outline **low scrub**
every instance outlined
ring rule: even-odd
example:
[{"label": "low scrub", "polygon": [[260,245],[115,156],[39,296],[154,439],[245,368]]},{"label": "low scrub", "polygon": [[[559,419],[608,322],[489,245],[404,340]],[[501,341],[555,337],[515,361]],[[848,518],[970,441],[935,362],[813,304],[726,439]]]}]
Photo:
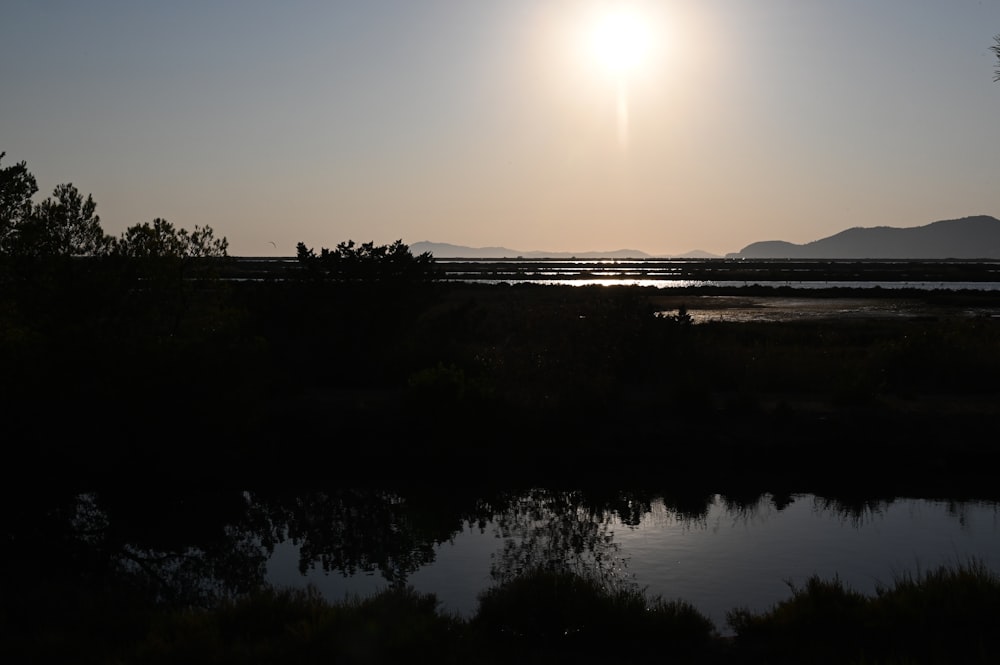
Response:
[{"label": "low scrub", "polygon": [[490,645],[489,652],[497,654],[504,660],[514,654],[531,654],[538,662],[557,654],[583,661],[613,662],[624,658],[632,662],[702,662],[712,649],[716,630],[711,621],[688,603],[679,600],[667,601],[658,596],[649,599],[643,591],[632,588],[610,588],[594,577],[559,571],[536,569],[506,583],[489,589],[480,595],[478,612],[472,623],[477,635]]},{"label": "low scrub", "polygon": [[409,588],[390,588],[364,600],[349,600],[339,604],[329,604],[313,591],[266,591],[207,610],[178,612],[165,615],[153,625],[147,637],[135,650],[134,657],[124,657],[122,662],[167,663],[401,663],[421,661],[447,663],[459,652],[457,641],[462,622],[437,612],[438,601],[433,594],[420,594]]},{"label": "low scrub", "polygon": [[824,581],[814,576],[801,587],[792,587],[792,597],[757,615],[741,608],[728,613],[728,622],[736,632],[735,646],[750,662],[814,664],[855,663],[909,663],[944,664],[1000,662],[1000,578],[980,563],[972,562],[952,568],[944,567],[916,575],[907,574],[897,577],[892,585],[880,586],[872,597],[850,590],[838,579]]},{"label": "low scrub", "polygon": [[[572,663],[825,664],[980,664],[1000,662],[1000,578],[980,564],[974,563],[901,577],[868,596],[855,591],[838,580],[809,579],[802,587],[792,586],[792,597],[761,613],[736,608],[726,617],[736,637],[720,637],[711,621],[687,602],[651,597],[633,586],[609,586],[597,577],[558,570],[533,569],[481,593],[477,613],[470,620],[440,612],[437,597],[405,587],[391,587],[369,598],[330,603],[314,590],[265,590],[203,608],[147,608],[132,613],[127,626],[109,614],[77,621],[50,621],[45,630],[26,634],[11,611],[0,616],[0,652],[12,662],[147,663],[472,663]],[[79,623],[109,626],[105,631],[80,630]]]}]

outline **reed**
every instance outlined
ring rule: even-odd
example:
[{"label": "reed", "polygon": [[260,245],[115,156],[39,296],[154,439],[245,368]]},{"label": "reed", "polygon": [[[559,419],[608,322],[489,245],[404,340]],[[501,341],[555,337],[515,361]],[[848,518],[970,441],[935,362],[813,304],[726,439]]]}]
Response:
[{"label": "reed", "polygon": [[752,662],[783,663],[954,663],[996,663],[1000,657],[1000,638],[996,630],[1000,616],[1000,578],[980,562],[974,560],[954,566],[944,566],[925,572],[899,574],[891,584],[878,587],[874,595],[867,596],[850,589],[838,579],[823,580],[813,576],[801,587],[792,586],[792,597],[761,613],[736,608],[727,615],[727,621],[736,633],[735,648]]}]

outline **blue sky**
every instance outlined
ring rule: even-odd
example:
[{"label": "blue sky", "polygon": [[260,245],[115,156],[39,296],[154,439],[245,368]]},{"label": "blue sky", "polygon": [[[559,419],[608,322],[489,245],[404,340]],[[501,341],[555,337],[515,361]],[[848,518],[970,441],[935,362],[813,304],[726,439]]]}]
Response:
[{"label": "blue sky", "polygon": [[[852,226],[914,226],[967,215],[1000,215],[1000,84],[992,82],[997,59],[989,50],[1000,27],[1000,3],[995,0],[674,0],[619,2],[592,0],[383,0],[308,2],[5,0],[0,32],[0,148],[6,165],[25,160],[46,196],[58,183],[71,182],[95,198],[105,231],[117,235],[128,226],[161,217],[186,228],[210,225],[236,255],[292,254],[298,240],[318,249],[345,240],[412,243],[423,240],[530,250],[581,251],[633,248],[661,255],[700,249],[724,255],[757,240],[808,242]],[[593,23],[614,5],[630,5],[643,24],[650,45],[633,71],[610,73],[588,47]]]}]

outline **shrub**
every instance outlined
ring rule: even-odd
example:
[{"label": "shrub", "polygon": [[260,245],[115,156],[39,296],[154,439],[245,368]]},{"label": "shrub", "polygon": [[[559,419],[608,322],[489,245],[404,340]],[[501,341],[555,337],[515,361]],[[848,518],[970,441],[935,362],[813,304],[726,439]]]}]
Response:
[{"label": "shrub", "polygon": [[480,594],[478,611],[473,621],[474,629],[501,652],[532,653],[542,661],[546,654],[570,655],[586,661],[608,657],[638,659],[671,656],[698,659],[711,649],[715,630],[711,621],[692,606],[682,601],[666,601],[659,597],[647,598],[643,591],[635,589],[609,589],[594,578],[573,573],[541,569],[533,569],[506,583],[491,588]]}]

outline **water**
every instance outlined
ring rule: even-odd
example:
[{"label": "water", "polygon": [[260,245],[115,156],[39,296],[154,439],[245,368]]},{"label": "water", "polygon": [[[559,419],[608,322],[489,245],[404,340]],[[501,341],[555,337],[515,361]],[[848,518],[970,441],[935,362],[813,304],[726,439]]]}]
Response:
[{"label": "water", "polygon": [[[587,286],[627,285],[668,289],[686,289],[706,287],[737,288],[750,286],[815,290],[840,288],[861,289],[903,289],[923,291],[948,290],[1000,291],[1000,261],[951,260],[803,259],[544,259],[473,259],[435,258],[436,278],[445,281],[491,284],[533,284]],[[299,268],[298,260],[291,258],[240,257],[236,260],[228,277],[237,281],[286,278]]]},{"label": "water", "polygon": [[993,291],[1000,290],[1000,261],[896,260],[757,259],[749,260],[712,259],[694,260],[660,259],[587,260],[525,259],[492,260],[482,259],[440,259],[436,261],[442,279],[493,284],[507,283],[588,286],[628,285],[668,289],[713,287],[736,288],[752,286],[761,287],[807,289],[904,289],[920,291],[943,290],[958,291],[962,290]]},{"label": "water", "polygon": [[573,279],[540,276],[531,278],[485,279],[468,279],[474,283],[497,285],[508,283],[573,286],[633,286],[669,289],[683,289],[709,287],[734,288],[748,287],[789,288],[814,290],[840,288],[847,289],[911,289],[923,291],[945,290],[952,291],[972,290],[977,291],[1000,291],[1000,282],[930,281],[871,281],[865,280],[853,281],[729,280],[693,280],[669,278],[632,278],[628,277],[595,279],[582,277]]},{"label": "water", "polygon": [[[716,321],[740,323],[829,319],[906,319],[929,318],[977,318],[1000,320],[1000,307],[962,307],[931,303],[901,298],[819,298],[700,296],[696,298],[681,299],[677,302],[686,306],[693,323],[704,323]],[[660,316],[676,315],[677,309],[659,311]]]},{"label": "water", "polygon": [[[1000,510],[995,502],[955,502],[921,499],[902,499],[846,505],[811,495],[773,497],[766,495],[749,502],[734,501],[719,495],[708,497],[703,504],[685,508],[663,498],[628,503],[624,509],[594,510],[545,492],[481,523],[468,523],[450,539],[435,546],[434,561],[412,573],[406,581],[419,591],[436,593],[442,610],[469,617],[476,611],[476,595],[496,580],[514,573],[511,562],[551,562],[570,568],[597,568],[609,583],[635,585],[653,595],[686,600],[710,617],[722,633],[727,635],[726,612],[739,606],[761,611],[790,596],[789,584],[802,584],[813,574],[829,580],[836,576],[858,591],[872,594],[879,585],[891,585],[896,576],[979,560],[995,571],[1000,570]],[[343,574],[335,570],[325,572],[314,564],[299,574],[299,548],[289,540],[279,545],[268,563],[267,580],[279,586],[315,586],[328,600],[339,601],[350,595],[365,597],[388,584],[378,572]],[[584,544],[580,552],[569,551],[567,543]]]}]

